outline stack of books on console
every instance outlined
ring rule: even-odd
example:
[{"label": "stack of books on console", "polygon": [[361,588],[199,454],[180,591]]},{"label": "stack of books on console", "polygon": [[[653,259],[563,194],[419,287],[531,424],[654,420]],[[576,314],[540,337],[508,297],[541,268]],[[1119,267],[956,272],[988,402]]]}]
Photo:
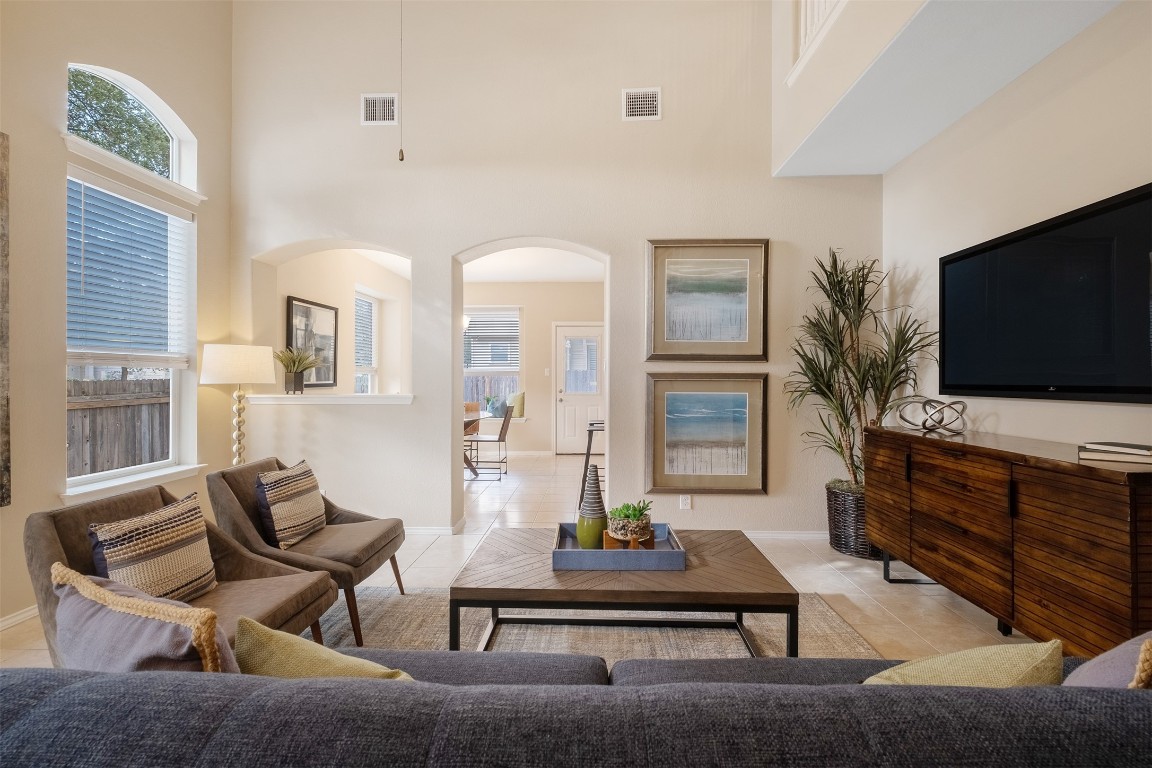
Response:
[{"label": "stack of books on console", "polygon": [[1152,465],[1152,445],[1103,441],[1086,443],[1078,447],[1078,455],[1080,460],[1098,461],[1114,461]]}]

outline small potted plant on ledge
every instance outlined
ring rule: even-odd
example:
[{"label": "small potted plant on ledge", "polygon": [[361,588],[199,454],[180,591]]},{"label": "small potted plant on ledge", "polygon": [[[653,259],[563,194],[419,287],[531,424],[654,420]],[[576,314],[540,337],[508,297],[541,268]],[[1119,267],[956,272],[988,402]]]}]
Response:
[{"label": "small potted plant on ledge", "polygon": [[644,541],[651,537],[653,533],[650,514],[651,501],[641,500],[634,504],[626,503],[608,510],[608,533],[612,538],[624,542],[630,542],[633,538],[637,541]]},{"label": "small potted plant on ledge", "polygon": [[887,275],[879,270],[876,260],[847,263],[832,249],[826,262],[820,260],[812,274],[820,299],[803,319],[792,350],[797,366],[784,385],[791,409],[810,401],[816,406],[820,428],[803,434],[813,444],[833,451],[843,462],[848,478],[830,481],[826,486],[831,546],[841,553],[875,559],[881,552],[867,540],[864,530],[864,508],[863,427],[881,424],[888,413],[917,388],[917,364],[921,356],[930,357],[939,335],[927,329],[926,321],[913,317],[906,307],[883,308],[880,296]]},{"label": "small potted plant on ledge", "polygon": [[304,350],[288,347],[274,353],[274,357],[281,365],[285,372],[284,383],[285,393],[302,393],[304,389],[304,373],[320,365],[320,360],[311,353]]}]

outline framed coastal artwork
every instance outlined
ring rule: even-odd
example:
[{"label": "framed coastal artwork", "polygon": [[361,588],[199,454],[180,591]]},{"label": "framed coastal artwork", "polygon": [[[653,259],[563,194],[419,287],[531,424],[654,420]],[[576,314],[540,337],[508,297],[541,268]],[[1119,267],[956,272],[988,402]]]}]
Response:
[{"label": "framed coastal artwork", "polygon": [[287,299],[287,321],[286,346],[308,351],[320,360],[320,365],[304,373],[304,387],[336,387],[337,308],[291,296]]},{"label": "framed coastal artwork", "polygon": [[648,492],[690,493],[767,493],[766,438],[767,374],[691,373],[649,373],[647,391],[646,459]]},{"label": "framed coastal artwork", "polygon": [[733,239],[729,240],[649,240],[648,283],[648,323],[647,360],[766,361],[768,352],[766,315],[768,239]]}]

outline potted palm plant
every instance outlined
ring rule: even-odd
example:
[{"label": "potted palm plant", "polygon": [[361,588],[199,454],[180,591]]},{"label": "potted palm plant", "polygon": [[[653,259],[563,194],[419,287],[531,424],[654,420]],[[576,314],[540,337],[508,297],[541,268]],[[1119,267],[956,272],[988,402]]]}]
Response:
[{"label": "potted palm plant", "polygon": [[284,385],[285,393],[302,393],[304,388],[303,379],[305,372],[318,366],[321,362],[315,355],[305,350],[290,347],[274,352],[274,357],[281,365],[285,372]]},{"label": "potted palm plant", "polygon": [[831,450],[842,460],[848,478],[832,480],[826,485],[831,546],[842,553],[877,559],[881,553],[869,543],[864,532],[863,427],[882,423],[885,416],[917,387],[917,364],[922,356],[932,356],[938,335],[904,306],[883,308],[879,296],[888,275],[879,270],[876,259],[849,263],[831,248],[827,261],[818,260],[816,269],[811,272],[819,298],[811,312],[803,317],[798,334],[791,348],[797,365],[785,384],[790,409],[811,401],[815,406],[820,427],[803,434],[813,445]]}]

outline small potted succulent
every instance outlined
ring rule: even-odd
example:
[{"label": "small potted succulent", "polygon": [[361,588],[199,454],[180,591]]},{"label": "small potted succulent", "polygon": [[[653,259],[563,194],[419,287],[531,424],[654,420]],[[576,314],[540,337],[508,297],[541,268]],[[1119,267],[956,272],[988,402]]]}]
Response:
[{"label": "small potted succulent", "polygon": [[636,503],[626,503],[608,510],[608,534],[619,541],[628,541],[635,537],[639,541],[643,541],[652,536],[652,527],[650,514],[651,502],[642,499]]},{"label": "small potted succulent", "polygon": [[304,389],[304,373],[320,365],[320,360],[313,354],[305,350],[290,347],[274,352],[274,357],[281,365],[285,372],[284,385],[285,393],[302,393]]}]

